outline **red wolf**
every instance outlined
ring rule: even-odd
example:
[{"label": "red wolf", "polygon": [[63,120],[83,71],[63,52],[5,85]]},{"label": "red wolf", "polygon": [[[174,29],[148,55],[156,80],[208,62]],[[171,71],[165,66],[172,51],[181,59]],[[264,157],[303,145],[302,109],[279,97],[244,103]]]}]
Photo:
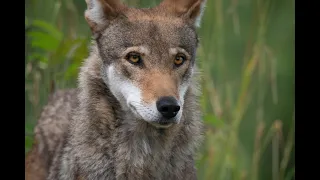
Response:
[{"label": "red wolf", "polygon": [[141,9],[128,7],[119,0],[86,0],[88,8],[85,13],[85,17],[92,31],[94,40],[91,46],[90,56],[86,59],[80,71],[77,89],[57,91],[50,99],[48,105],[44,108],[35,130],[35,143],[26,160],[26,179],[71,180],[79,179],[98,180],[127,180],[178,180],[197,179],[194,163],[194,155],[201,141],[203,129],[198,101],[199,93],[197,82],[198,73],[195,62],[198,39],[196,29],[199,24],[206,0],[163,0],[157,7]]}]

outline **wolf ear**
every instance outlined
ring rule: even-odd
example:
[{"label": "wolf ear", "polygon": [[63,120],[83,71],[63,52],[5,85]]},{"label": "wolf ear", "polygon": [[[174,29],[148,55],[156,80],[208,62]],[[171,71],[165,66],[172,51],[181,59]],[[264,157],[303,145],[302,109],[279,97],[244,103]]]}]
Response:
[{"label": "wolf ear", "polygon": [[85,12],[85,18],[91,29],[93,33],[99,32],[102,29],[108,25],[110,21],[122,13],[121,12],[127,7],[120,1],[122,0],[86,0],[87,5],[87,9]]},{"label": "wolf ear", "polygon": [[168,11],[172,14],[176,16],[182,17],[189,21],[190,21],[198,27],[200,26],[200,22],[202,17],[206,0],[165,0],[161,2],[160,7],[162,7]]}]

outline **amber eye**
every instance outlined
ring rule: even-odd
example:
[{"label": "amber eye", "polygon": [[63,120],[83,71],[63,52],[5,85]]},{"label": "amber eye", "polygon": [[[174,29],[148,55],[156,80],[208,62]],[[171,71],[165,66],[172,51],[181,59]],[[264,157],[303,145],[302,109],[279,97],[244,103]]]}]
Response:
[{"label": "amber eye", "polygon": [[179,66],[183,64],[186,59],[185,55],[181,54],[177,54],[175,58],[174,63],[176,66]]},{"label": "amber eye", "polygon": [[135,64],[139,64],[141,61],[141,55],[138,53],[134,52],[130,52],[126,57],[126,58],[130,63]]}]

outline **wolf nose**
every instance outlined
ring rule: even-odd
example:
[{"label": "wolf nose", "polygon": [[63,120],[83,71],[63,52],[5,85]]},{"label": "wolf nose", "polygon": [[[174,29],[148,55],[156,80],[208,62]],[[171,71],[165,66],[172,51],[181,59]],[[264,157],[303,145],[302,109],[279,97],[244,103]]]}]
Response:
[{"label": "wolf nose", "polygon": [[163,117],[168,118],[168,119],[171,118],[175,117],[180,109],[180,105],[179,107],[177,100],[173,97],[169,96],[165,96],[160,98],[159,99],[156,103],[157,108],[160,113],[161,113]]}]

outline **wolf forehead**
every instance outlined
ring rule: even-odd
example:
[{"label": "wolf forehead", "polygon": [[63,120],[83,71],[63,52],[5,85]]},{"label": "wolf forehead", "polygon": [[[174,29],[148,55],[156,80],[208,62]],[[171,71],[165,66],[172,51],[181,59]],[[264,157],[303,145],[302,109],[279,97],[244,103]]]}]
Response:
[{"label": "wolf forehead", "polygon": [[144,12],[135,10],[135,13],[127,13],[126,16],[121,16],[113,20],[105,29],[101,31],[97,39],[100,49],[109,50],[113,50],[124,51],[126,48],[134,46],[144,46],[149,47],[150,54],[162,53],[170,48],[179,47],[185,49],[192,56],[198,43],[198,38],[194,26],[184,23],[181,19],[164,15],[165,14],[152,14],[145,10]]}]

